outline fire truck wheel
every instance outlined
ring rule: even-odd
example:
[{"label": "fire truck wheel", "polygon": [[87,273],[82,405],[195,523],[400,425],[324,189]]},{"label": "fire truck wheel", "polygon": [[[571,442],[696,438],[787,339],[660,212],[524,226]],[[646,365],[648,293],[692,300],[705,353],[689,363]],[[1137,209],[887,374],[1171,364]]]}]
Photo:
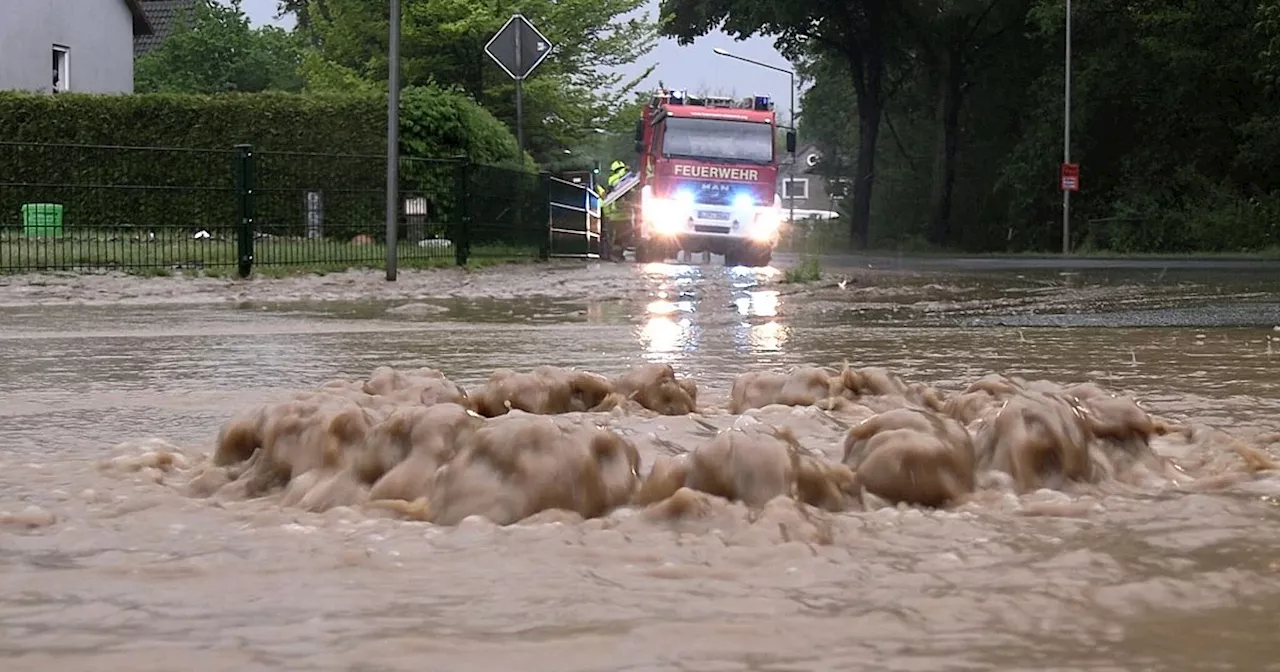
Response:
[{"label": "fire truck wheel", "polygon": [[772,248],[767,246],[745,245],[743,247],[729,250],[725,256],[725,265],[730,267],[735,266],[742,266],[754,268],[768,266],[771,262]]},{"label": "fire truck wheel", "polygon": [[772,256],[772,248],[767,246],[762,246],[752,249],[750,254],[752,267],[766,267],[771,264]]}]

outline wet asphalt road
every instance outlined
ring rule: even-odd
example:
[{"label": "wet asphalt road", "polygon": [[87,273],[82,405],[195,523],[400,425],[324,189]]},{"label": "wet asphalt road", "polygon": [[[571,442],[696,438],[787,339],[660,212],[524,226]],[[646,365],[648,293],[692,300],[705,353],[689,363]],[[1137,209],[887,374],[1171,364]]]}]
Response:
[{"label": "wet asphalt road", "polygon": [[[1242,273],[1274,273],[1280,283],[1280,259],[1178,258],[1169,259],[1153,258],[1102,258],[1047,256],[997,257],[888,255],[884,254],[826,254],[821,257],[824,267],[832,270],[845,269],[864,269],[938,271],[1009,271],[1030,270],[1053,271],[1124,270],[1211,271]],[[776,263],[784,267],[796,264],[802,255],[791,253],[775,254]]]},{"label": "wet asphalt road", "polygon": [[[1045,257],[962,257],[837,254],[821,256],[823,274],[856,276],[866,272],[902,273],[921,281],[980,290],[992,303],[960,310],[934,306],[914,316],[920,326],[933,325],[981,327],[1082,327],[1115,328],[1171,327],[1191,328],[1259,327],[1280,336],[1280,260],[1211,258],[1199,259]],[[799,262],[800,254],[776,254],[776,265],[784,269]],[[1072,301],[1074,295],[1091,298]],[[869,282],[886,282],[883,277]]]},{"label": "wet asphalt road", "polygon": [[1274,328],[1280,338],[1280,303],[1235,303],[1222,305],[1217,304],[1188,308],[1166,308],[1081,314],[1037,314],[986,316],[953,320],[952,324],[974,327],[993,326],[1016,327],[1094,327],[1117,328],[1171,327],[1194,328],[1248,327]]}]

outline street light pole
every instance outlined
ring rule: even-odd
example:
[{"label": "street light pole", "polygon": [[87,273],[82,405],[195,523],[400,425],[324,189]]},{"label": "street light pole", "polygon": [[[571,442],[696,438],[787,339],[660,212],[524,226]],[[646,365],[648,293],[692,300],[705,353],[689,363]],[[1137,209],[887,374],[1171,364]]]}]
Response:
[{"label": "street light pole", "polygon": [[[1064,109],[1064,130],[1063,161],[1064,165],[1070,163],[1070,133],[1071,111],[1071,54],[1072,48],[1071,21],[1072,9],[1071,0],[1065,0],[1066,10]],[[1070,254],[1070,190],[1064,185],[1060,185],[1063,189],[1062,253],[1065,256]]]},{"label": "street light pole", "polygon": [[398,137],[400,88],[399,81],[400,29],[400,0],[390,0],[388,72],[387,150],[386,184],[386,281],[395,282],[397,275],[398,157]]},{"label": "street light pole", "polygon": [[[794,71],[746,58],[729,52],[721,48],[717,47],[712,50],[718,55],[732,58],[768,69],[787,74],[790,79],[790,94],[789,129],[792,133],[796,132],[794,113],[795,105],[795,75]],[[791,159],[788,170],[788,183],[794,187],[796,155],[794,147],[790,152]],[[789,207],[789,223],[794,226],[794,194],[790,192],[787,196]]]},{"label": "street light pole", "polygon": [[[788,181],[791,185],[791,191],[788,195],[789,214],[788,217],[788,227],[795,227],[794,214],[794,190],[795,168],[797,162],[795,148],[792,148],[790,152],[790,162],[788,172]],[[794,72],[787,70],[790,80],[790,85],[789,125],[792,133],[798,134],[795,124],[794,112],[795,104],[795,91]],[[808,196],[808,191],[806,188],[806,196]]]}]

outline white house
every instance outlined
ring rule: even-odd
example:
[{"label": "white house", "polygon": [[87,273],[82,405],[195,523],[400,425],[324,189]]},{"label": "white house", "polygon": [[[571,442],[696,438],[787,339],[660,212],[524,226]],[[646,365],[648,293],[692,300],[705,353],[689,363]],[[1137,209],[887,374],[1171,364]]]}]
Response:
[{"label": "white house", "polygon": [[53,93],[65,91],[92,93],[133,93],[133,82],[135,37],[154,34],[144,9],[144,0],[0,0],[0,90],[22,90]]}]

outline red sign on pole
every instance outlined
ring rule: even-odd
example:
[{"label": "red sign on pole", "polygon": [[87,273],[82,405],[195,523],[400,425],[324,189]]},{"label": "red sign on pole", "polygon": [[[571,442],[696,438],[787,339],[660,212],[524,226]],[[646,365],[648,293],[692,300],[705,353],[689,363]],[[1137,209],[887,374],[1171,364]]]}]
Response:
[{"label": "red sign on pole", "polygon": [[1079,164],[1071,163],[1062,163],[1060,167],[1060,179],[1061,189],[1064,191],[1079,192]]}]

